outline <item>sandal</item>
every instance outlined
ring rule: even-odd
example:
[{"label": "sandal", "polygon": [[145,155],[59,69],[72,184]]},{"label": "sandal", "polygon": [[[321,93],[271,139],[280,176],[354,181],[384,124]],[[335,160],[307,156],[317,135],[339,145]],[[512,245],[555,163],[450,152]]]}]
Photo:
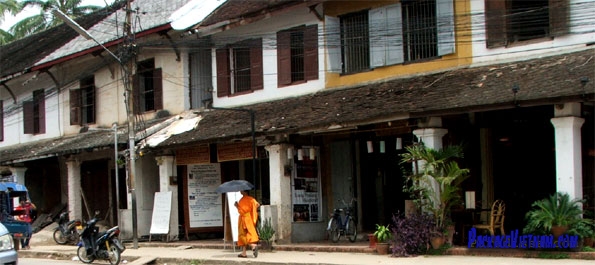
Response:
[{"label": "sandal", "polygon": [[258,256],[258,246],[255,246],[253,249],[253,254],[256,259]]},{"label": "sandal", "polygon": [[247,255],[239,254],[238,257],[243,258],[247,258]]}]

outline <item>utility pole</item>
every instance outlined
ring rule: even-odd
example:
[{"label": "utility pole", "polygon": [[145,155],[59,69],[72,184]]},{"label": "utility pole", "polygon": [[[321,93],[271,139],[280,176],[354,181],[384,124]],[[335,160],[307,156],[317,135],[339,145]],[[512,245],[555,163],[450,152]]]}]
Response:
[{"label": "utility pole", "polygon": [[127,112],[129,139],[129,156],[130,156],[128,165],[129,167],[129,191],[131,194],[132,228],[133,238],[133,248],[138,249],[137,212],[136,197],[135,184],[136,170],[135,129],[135,122],[134,99],[133,91],[134,75],[133,76],[136,60],[136,51],[135,42],[131,27],[132,23],[132,17],[131,0],[127,0],[126,5],[126,15],[124,27],[125,36],[124,45],[126,45],[126,49],[128,60],[125,66],[127,68],[124,72],[126,76],[124,77],[125,87],[125,96],[128,105]]}]

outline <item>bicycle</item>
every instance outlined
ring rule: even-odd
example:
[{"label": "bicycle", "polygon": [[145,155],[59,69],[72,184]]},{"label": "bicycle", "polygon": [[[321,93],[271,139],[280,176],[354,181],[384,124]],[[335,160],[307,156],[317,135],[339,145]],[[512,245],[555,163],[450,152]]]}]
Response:
[{"label": "bicycle", "polygon": [[351,205],[356,201],[354,197],[348,205],[344,200],[341,200],[346,207],[344,208],[335,208],[327,226],[327,230],[331,239],[334,243],[338,242],[342,235],[346,236],[350,242],[355,242],[357,237],[357,231],[356,222],[355,218],[351,215],[352,209]]}]

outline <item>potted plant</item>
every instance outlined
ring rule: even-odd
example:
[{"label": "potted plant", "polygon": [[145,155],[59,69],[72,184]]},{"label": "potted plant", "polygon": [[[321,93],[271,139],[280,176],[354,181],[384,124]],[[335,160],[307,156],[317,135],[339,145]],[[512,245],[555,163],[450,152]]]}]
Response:
[{"label": "potted plant", "polygon": [[392,237],[392,233],[387,224],[386,226],[382,225],[376,224],[376,230],[374,233],[374,235],[377,241],[376,246],[376,250],[378,254],[384,255],[388,254],[389,245],[388,242]]},{"label": "potted plant", "polygon": [[258,228],[257,230],[259,237],[262,249],[266,251],[272,251],[273,247],[272,240],[273,242],[273,237],[275,233],[275,229],[274,231],[271,221],[271,218],[269,218],[264,220]]},{"label": "potted plant", "polygon": [[575,226],[588,221],[582,218],[583,211],[581,206],[582,200],[578,199],[570,199],[570,196],[566,193],[557,192],[549,197],[535,202],[531,205],[533,209],[526,214],[527,224],[523,230],[524,233],[541,233],[543,234],[550,233],[554,235],[555,241],[560,236]]},{"label": "potted plant", "polygon": [[406,147],[406,152],[401,155],[401,164],[413,164],[413,169],[404,174],[406,179],[404,186],[404,191],[408,192],[412,197],[417,206],[422,212],[429,213],[434,216],[435,220],[434,230],[433,234],[437,243],[445,243],[442,239],[448,232],[448,225],[452,223],[450,219],[451,207],[459,203],[461,198],[460,191],[460,185],[468,176],[469,170],[464,168],[460,168],[455,159],[463,157],[462,147],[458,145],[447,146],[439,150],[428,148],[421,143]]}]

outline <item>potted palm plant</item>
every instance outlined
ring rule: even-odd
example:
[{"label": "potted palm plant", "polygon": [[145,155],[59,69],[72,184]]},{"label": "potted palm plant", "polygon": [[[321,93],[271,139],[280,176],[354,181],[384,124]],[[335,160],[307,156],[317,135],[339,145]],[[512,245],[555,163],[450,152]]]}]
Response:
[{"label": "potted palm plant", "polygon": [[258,228],[258,233],[260,241],[261,247],[263,250],[268,251],[272,251],[273,247],[273,242],[272,244],[274,233],[275,235],[275,230],[274,230],[271,222],[271,218],[266,218]]},{"label": "potted palm plant", "polygon": [[389,225],[382,225],[376,224],[376,230],[374,233],[374,235],[377,241],[376,246],[376,250],[378,254],[384,255],[388,254],[389,245],[388,241],[392,238],[392,232],[389,228]]},{"label": "potted palm plant", "polygon": [[571,199],[567,193],[563,193],[557,192],[549,197],[535,202],[531,205],[533,209],[526,214],[527,224],[523,230],[524,233],[539,233],[546,234],[551,232],[555,239],[557,238],[571,229],[575,228],[588,224],[590,220],[582,218],[583,211],[581,206],[582,200],[578,199]]},{"label": "potted palm plant", "polygon": [[401,164],[407,164],[412,163],[413,169],[404,174],[406,179],[404,187],[404,191],[408,192],[419,209],[423,212],[431,214],[435,219],[434,240],[439,246],[444,243],[444,238],[448,233],[447,225],[453,225],[450,219],[451,207],[460,202],[460,185],[468,176],[469,170],[464,168],[460,168],[455,159],[463,157],[462,146],[456,145],[444,147],[443,149],[437,150],[425,147],[422,143],[406,147],[406,152],[401,155]]}]

